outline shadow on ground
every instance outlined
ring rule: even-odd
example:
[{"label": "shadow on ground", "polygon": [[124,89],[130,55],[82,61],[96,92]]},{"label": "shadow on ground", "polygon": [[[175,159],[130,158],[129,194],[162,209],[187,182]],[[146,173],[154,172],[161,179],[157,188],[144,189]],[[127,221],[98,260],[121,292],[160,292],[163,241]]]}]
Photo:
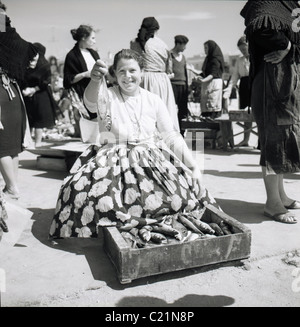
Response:
[{"label": "shadow on ground", "polygon": [[261,172],[241,171],[222,171],[205,169],[204,172],[205,175],[211,175],[221,177],[233,178],[242,179],[260,179],[263,177],[262,176]]},{"label": "shadow on ground", "polygon": [[20,160],[20,161],[19,165],[21,169],[34,170],[38,171],[37,172],[34,176],[42,177],[45,178],[63,180],[68,174],[68,172],[51,170],[47,171],[45,171],[37,169],[36,162],[36,160]]},{"label": "shadow on ground", "polygon": [[[161,299],[147,296],[125,297],[119,301],[116,305],[116,307],[222,307],[231,305],[235,302],[233,298],[227,296],[219,295],[213,296],[193,294],[188,294],[172,303],[168,303]],[[158,319],[160,317],[152,315],[154,319]]]},{"label": "shadow on ground", "polygon": [[220,199],[216,198],[217,203],[218,203],[224,212],[235,219],[244,224],[259,224],[269,219],[263,215],[264,204],[259,203],[254,203],[243,201],[236,200]]}]

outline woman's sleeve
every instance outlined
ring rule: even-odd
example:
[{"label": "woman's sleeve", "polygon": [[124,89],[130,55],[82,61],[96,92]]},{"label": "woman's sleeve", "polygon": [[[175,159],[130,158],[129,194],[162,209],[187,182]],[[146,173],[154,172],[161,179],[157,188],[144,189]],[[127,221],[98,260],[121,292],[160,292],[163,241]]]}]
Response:
[{"label": "woman's sleeve", "polygon": [[212,59],[206,70],[206,76],[211,75],[215,78],[215,77],[219,77],[220,73],[220,62],[216,59]]},{"label": "woman's sleeve", "polygon": [[51,85],[51,73],[50,64],[45,70],[44,74],[42,75],[38,85],[41,91],[42,90],[47,90],[49,86],[50,83]]},{"label": "woman's sleeve", "polygon": [[157,120],[156,122],[157,128],[160,133],[166,133],[174,131],[176,131],[174,127],[173,126],[172,121],[173,121],[165,104],[159,97],[160,96],[155,96],[157,97],[156,108],[156,116]]},{"label": "woman's sleeve", "polygon": [[289,40],[285,34],[281,31],[276,31],[269,29],[261,29],[254,32],[252,40],[256,45],[265,50],[266,53],[278,50],[283,50],[287,48],[288,46]]},{"label": "woman's sleeve", "polygon": [[74,79],[74,78],[79,72],[75,67],[74,63],[70,55],[67,55],[64,65],[64,77],[63,84],[64,88],[69,89],[72,87],[72,83]]}]

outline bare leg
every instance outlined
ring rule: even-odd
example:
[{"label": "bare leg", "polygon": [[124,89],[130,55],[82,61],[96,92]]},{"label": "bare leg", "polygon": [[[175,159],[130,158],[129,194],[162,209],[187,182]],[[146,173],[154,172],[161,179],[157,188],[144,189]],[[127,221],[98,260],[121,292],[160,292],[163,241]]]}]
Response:
[{"label": "bare leg", "polygon": [[[247,146],[249,145],[249,141],[251,132],[251,130],[248,131],[244,133],[244,138],[240,143],[236,145],[237,147],[240,146]],[[245,131],[251,128],[252,126],[252,122],[245,122],[244,125],[244,129]]]},{"label": "bare leg", "polygon": [[41,146],[42,142],[42,139],[43,129],[39,128],[35,128],[35,146],[38,147],[36,146]]},{"label": "bare leg", "polygon": [[282,202],[279,191],[279,175],[271,174],[273,175],[267,175],[266,172],[266,168],[262,166],[263,176],[264,182],[267,196],[267,200],[266,202],[265,209],[268,213],[272,214],[281,213],[286,213],[287,211]]},{"label": "bare leg", "polygon": [[18,160],[18,156],[12,158],[11,156],[8,156],[0,158],[0,170],[1,172],[6,185],[6,190],[7,190],[9,194],[15,195],[17,198],[19,195],[19,190],[17,184],[17,173],[16,173],[18,166],[17,168]]},{"label": "bare leg", "polygon": [[18,178],[19,162],[19,156],[16,156],[12,158],[13,164],[14,173],[16,181],[16,183]]},{"label": "bare leg", "polygon": [[279,176],[278,183],[278,187],[281,199],[282,202],[284,206],[288,206],[292,204],[294,201],[294,200],[288,197],[284,189],[283,175],[277,175]]},{"label": "bare leg", "polygon": [[283,187],[283,176],[275,174],[269,175],[266,174],[266,168],[262,167],[263,176],[267,197],[265,208],[265,213],[269,214],[267,216],[282,215],[277,219],[283,222],[295,222],[297,218],[291,214],[285,215],[289,211],[286,209],[281,197],[285,193]]}]

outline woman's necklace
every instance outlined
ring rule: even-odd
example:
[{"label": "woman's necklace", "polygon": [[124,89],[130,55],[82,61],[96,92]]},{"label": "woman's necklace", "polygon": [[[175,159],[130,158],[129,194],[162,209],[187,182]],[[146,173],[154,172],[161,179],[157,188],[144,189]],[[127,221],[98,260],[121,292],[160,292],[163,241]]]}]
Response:
[{"label": "woman's necklace", "polygon": [[[140,116],[139,118],[137,117],[136,110],[130,110],[128,108],[124,97],[120,88],[119,86],[119,91],[121,96],[124,103],[125,108],[128,115],[133,125],[133,135],[135,140],[138,141],[139,141],[141,134],[141,122],[143,106],[142,105],[142,97],[140,96],[141,101]],[[133,111],[133,113],[134,117],[133,118],[131,112]]]}]

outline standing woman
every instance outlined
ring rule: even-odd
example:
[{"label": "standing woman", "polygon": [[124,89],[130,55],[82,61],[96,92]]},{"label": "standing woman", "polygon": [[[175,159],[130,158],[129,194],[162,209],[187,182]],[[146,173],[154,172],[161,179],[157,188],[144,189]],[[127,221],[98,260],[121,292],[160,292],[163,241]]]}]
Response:
[{"label": "standing woman", "polygon": [[31,60],[37,56],[37,51],[33,44],[29,43],[22,39],[13,27],[11,27],[11,22],[5,12],[5,7],[0,1],[0,13],[2,21],[5,21],[5,26],[1,26],[0,37],[0,123],[0,171],[3,177],[6,186],[4,191],[10,196],[15,199],[19,198],[19,189],[17,183],[17,176],[19,161],[18,156],[28,144],[26,144],[25,131],[27,127],[29,127],[25,108],[20,90],[17,82],[23,79],[27,68]]},{"label": "standing woman", "polygon": [[[226,89],[223,90],[223,98],[227,100],[230,96],[233,88],[237,85],[238,81],[240,82],[238,87],[239,99],[239,108],[243,110],[250,107],[250,98],[249,75],[249,70],[250,66],[248,46],[246,36],[242,36],[238,41],[237,46],[241,52],[241,56],[237,59],[232,77]],[[244,139],[236,146],[248,146],[251,132],[252,122],[244,122]]]},{"label": "standing woman", "polygon": [[131,41],[130,48],[142,54],[144,61],[144,74],[141,86],[149,91],[159,95],[166,105],[173,122],[174,127],[179,131],[179,125],[177,113],[177,108],[173,91],[170,79],[174,76],[172,72],[172,59],[167,46],[157,35],[158,31],[160,27],[158,22],[153,16],[144,18],[136,39]]},{"label": "standing woman", "polygon": [[45,57],[46,48],[41,43],[34,43],[34,46],[38,49],[39,57],[37,64],[35,68],[29,68],[25,76],[25,80],[22,86],[22,92],[24,96],[24,99],[29,120],[29,124],[31,128],[34,128],[35,140],[35,147],[43,146],[42,145],[43,128],[52,128],[55,124],[56,112],[56,105],[50,88],[51,80],[51,73],[50,64]]},{"label": "standing woman", "polygon": [[194,73],[201,75],[198,79],[201,83],[201,115],[204,117],[209,117],[213,119],[220,116],[222,112],[222,93],[223,85],[222,76],[224,69],[224,58],[222,52],[220,48],[215,41],[209,40],[204,43],[204,51],[206,55],[202,68],[202,72],[191,69]]},{"label": "standing woman", "polygon": [[300,9],[298,1],[248,1],[242,10],[241,15],[245,18],[246,34],[249,43],[250,65],[251,101],[252,111],[257,124],[260,143],[261,155],[260,159],[267,198],[264,210],[264,215],[276,221],[283,223],[293,224],[297,222],[296,216],[288,210],[295,209],[300,209],[300,202],[289,197],[285,192],[283,178],[286,173],[300,172],[300,85],[299,81],[300,63],[300,36],[297,25],[297,20],[293,14]]},{"label": "standing woman", "polygon": [[[99,54],[91,48],[96,44],[95,32],[91,26],[87,25],[81,25],[76,29],[72,29],[71,32],[73,38],[76,42],[75,46],[70,50],[65,59],[64,70],[64,79],[63,83],[65,89],[73,88],[76,92],[80,100],[83,101],[83,97],[84,91],[90,81],[90,74],[96,60],[100,59]],[[79,121],[80,117],[78,110],[73,107],[74,112],[75,126],[75,136],[80,137]],[[97,116],[94,114],[90,114],[90,118],[94,118]]]}]

